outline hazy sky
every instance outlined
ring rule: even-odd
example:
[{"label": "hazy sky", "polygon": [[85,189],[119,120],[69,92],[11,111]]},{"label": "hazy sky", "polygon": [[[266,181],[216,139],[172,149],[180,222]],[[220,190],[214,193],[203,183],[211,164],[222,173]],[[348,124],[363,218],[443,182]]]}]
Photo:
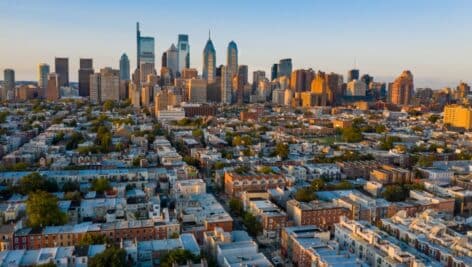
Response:
[{"label": "hazy sky", "polygon": [[176,41],[178,33],[189,33],[191,52],[191,66],[201,70],[203,49],[210,29],[217,54],[217,65],[226,62],[226,47],[229,41],[235,40],[238,46],[240,64],[248,64],[250,72],[257,69],[265,70],[270,76],[270,65],[282,58],[289,57],[293,59],[294,69],[311,67],[316,70],[331,71],[344,74],[353,67],[356,60],[361,73],[369,73],[381,81],[388,81],[405,69],[410,69],[414,74],[416,87],[427,86],[438,87],[446,85],[455,86],[460,80],[472,82],[472,1],[464,0],[313,0],[301,1],[291,0],[279,1],[233,0],[195,1],[191,0],[163,1],[59,0],[0,0],[0,69],[15,68],[17,80],[36,79],[36,64],[43,62],[50,64],[54,71],[54,56],[70,57],[70,79],[76,82],[79,57],[93,57],[95,70],[107,66],[117,68],[120,54],[127,52],[134,70],[136,49],[135,34],[135,22],[140,21],[142,35],[156,37],[156,66],[160,69],[162,52]]}]

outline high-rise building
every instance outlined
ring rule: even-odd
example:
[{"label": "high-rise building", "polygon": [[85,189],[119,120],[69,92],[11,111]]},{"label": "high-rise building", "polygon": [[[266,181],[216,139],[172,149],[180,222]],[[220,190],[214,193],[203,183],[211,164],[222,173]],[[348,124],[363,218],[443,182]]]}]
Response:
[{"label": "high-rise building", "polygon": [[265,71],[259,70],[255,71],[253,73],[252,87],[254,93],[255,89],[256,90],[259,84],[259,82],[265,80],[266,76],[266,75]]},{"label": "high-rise building", "polygon": [[389,89],[389,97],[390,103],[398,105],[410,105],[411,101],[414,94],[414,90],[413,75],[409,70],[404,70],[400,76],[396,78]]},{"label": "high-rise building", "polygon": [[244,96],[245,88],[248,83],[248,66],[246,65],[239,65],[238,68],[237,75],[233,75],[233,77],[232,84],[233,82],[232,89],[236,91],[234,91],[234,95],[236,96],[236,100],[238,104],[242,104],[244,101]]},{"label": "high-rise building", "polygon": [[101,69],[99,73],[92,74],[90,77],[90,97],[91,101],[95,103],[99,103],[108,100],[118,101],[120,98],[120,81],[119,77],[120,75],[120,71],[108,67]]},{"label": "high-rise building", "polygon": [[347,76],[347,82],[349,82],[353,80],[359,80],[359,76],[360,74],[358,69],[352,69],[348,71]]},{"label": "high-rise building", "polygon": [[237,75],[238,71],[238,49],[236,43],[233,41],[232,41],[228,44],[227,51],[227,63],[226,65],[227,67],[226,71],[232,74],[230,75],[232,76]]},{"label": "high-rise building", "polygon": [[56,56],[55,61],[55,72],[58,76],[59,82],[59,87],[65,86],[69,86],[69,66],[68,62],[69,62],[68,58],[57,58]]},{"label": "high-rise building", "polygon": [[454,127],[461,128],[463,128],[467,130],[472,129],[472,108],[458,105],[446,105],[444,108],[444,124],[448,124]]},{"label": "high-rise building", "polygon": [[178,72],[181,73],[181,71],[185,68],[190,68],[190,55],[189,38],[187,34],[179,34],[178,37],[177,50],[178,48]]},{"label": "high-rise building", "polygon": [[456,99],[461,100],[466,99],[468,96],[470,92],[470,87],[467,83],[463,82],[462,82],[457,86],[456,91]]},{"label": "high-rise building", "polygon": [[341,104],[342,102],[342,98],[344,94],[343,89],[343,79],[342,75],[334,73],[331,73],[327,74],[327,82],[329,90],[332,92],[332,105]]},{"label": "high-rise building", "polygon": [[272,65],[271,70],[271,81],[272,81],[278,78],[278,73],[279,65],[276,63]]},{"label": "high-rise building", "polygon": [[137,68],[139,69],[142,63],[148,63],[155,64],[155,41],[154,37],[149,37],[141,36],[141,33],[139,27],[139,23],[137,23]]},{"label": "high-rise building", "polygon": [[182,68],[181,78],[184,79],[194,79],[198,78],[198,70],[194,68],[184,68],[183,70]]},{"label": "high-rise building", "polygon": [[221,75],[221,102],[225,104],[231,104],[232,102],[232,75],[227,66],[222,66],[221,69],[222,74]]},{"label": "high-rise building", "polygon": [[161,59],[161,68],[166,68],[167,66],[167,52],[165,52],[167,51],[163,52]]},{"label": "high-rise building", "polygon": [[[49,65],[45,63],[40,63],[42,64],[38,64],[37,75],[38,87],[40,88],[40,92],[43,92],[47,87],[48,76],[50,72],[50,67]],[[44,96],[42,93],[41,96]]]},{"label": "high-rise building", "polygon": [[203,53],[203,59],[202,78],[206,80],[207,80],[208,84],[214,83],[215,82],[216,74],[216,51],[215,49],[210,35],[209,34],[209,38],[205,46]]},{"label": "high-rise building", "polygon": [[315,76],[314,70],[310,69],[307,70],[303,69],[297,69],[299,70],[295,70],[291,73],[290,82],[290,89],[294,91],[295,92],[299,92],[308,91],[311,87],[311,83]]},{"label": "high-rise building", "polygon": [[310,102],[315,102],[312,104],[322,106],[326,106],[332,103],[333,95],[328,83],[328,76],[325,72],[318,71],[314,80],[312,81],[311,86],[311,90],[312,96],[309,96],[313,98],[313,94],[315,100],[311,101],[310,99]]},{"label": "high-rise building", "polygon": [[120,59],[119,65],[120,67],[120,80],[125,81],[129,81],[130,79],[130,63],[128,57],[126,53],[123,53]]},{"label": "high-rise building", "polygon": [[206,103],[207,101],[207,81],[202,79],[190,79],[188,83],[187,84],[187,91],[188,99],[190,103]]},{"label": "high-rise building", "polygon": [[290,58],[285,58],[287,59],[282,59],[279,61],[278,70],[278,76],[276,77],[286,76],[284,77],[290,78],[290,76],[292,72],[292,59]]},{"label": "high-rise building", "polygon": [[89,58],[81,58],[79,64],[78,79],[79,77],[79,96],[86,97],[90,96],[90,75],[94,73],[93,66],[93,60]]},{"label": "high-rise building", "polygon": [[51,73],[48,75],[48,79],[46,93],[46,99],[52,101],[58,100],[60,97],[60,84],[59,75],[55,73]]},{"label": "high-rise building", "polygon": [[154,64],[150,63],[142,63],[140,67],[140,83],[142,84],[146,82],[148,75],[152,74],[156,75],[156,71],[154,67]]},{"label": "high-rise building", "polygon": [[368,74],[364,74],[360,79],[361,81],[365,83],[367,88],[368,88],[370,83],[374,81],[374,78]]},{"label": "high-rise building", "polygon": [[179,68],[179,52],[177,48],[173,43],[170,48],[166,51],[166,66],[169,70],[171,75],[171,79],[173,79],[177,77],[177,73],[180,71]]},{"label": "high-rise building", "polygon": [[13,69],[5,69],[4,72],[4,76],[2,92],[2,100],[12,100],[14,99],[15,91],[15,73]]},{"label": "high-rise building", "polygon": [[358,80],[351,80],[351,81],[347,83],[346,92],[346,96],[351,96],[358,97],[362,96],[365,97],[366,95],[366,90],[367,86],[366,86],[365,82]]}]

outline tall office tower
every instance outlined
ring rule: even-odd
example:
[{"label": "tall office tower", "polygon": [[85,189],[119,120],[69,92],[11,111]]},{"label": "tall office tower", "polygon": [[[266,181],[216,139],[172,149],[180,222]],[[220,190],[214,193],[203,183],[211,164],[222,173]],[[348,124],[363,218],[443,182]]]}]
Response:
[{"label": "tall office tower", "polygon": [[49,65],[45,63],[40,63],[42,64],[38,64],[37,75],[38,85],[40,92],[40,96],[43,97],[45,96],[44,92],[46,89],[47,88],[48,76],[50,72],[50,67]]},{"label": "tall office tower", "polygon": [[179,60],[178,55],[179,57],[179,52],[177,48],[173,43],[171,46],[166,52],[167,57],[166,58],[166,65],[170,72],[171,76],[172,79],[176,78],[179,71]]},{"label": "tall office tower", "polygon": [[91,75],[90,76],[90,95],[89,97],[91,102],[94,103],[99,103],[101,98],[100,95],[101,91],[100,90],[101,81],[101,77],[100,73],[95,73]]},{"label": "tall office tower", "polygon": [[357,69],[352,69],[348,71],[347,76],[347,82],[349,82],[353,80],[359,80],[359,70]]},{"label": "tall office tower", "polygon": [[317,96],[316,97],[315,105],[324,106],[325,106],[329,105],[332,101],[333,97],[332,96],[333,94],[330,89],[328,85],[328,76],[325,72],[318,71],[314,80],[312,81],[311,86],[311,93]]},{"label": "tall office tower", "polygon": [[453,104],[455,105],[446,105],[444,108],[444,124],[449,124],[454,127],[461,128],[463,128],[467,130],[472,129],[472,108],[464,106]]},{"label": "tall office tower", "polygon": [[188,101],[191,103],[206,103],[207,101],[207,81],[202,79],[192,79],[188,81],[186,90],[187,90]]},{"label": "tall office tower", "polygon": [[271,70],[271,81],[272,81],[278,78],[278,73],[279,65],[276,63],[272,65]]},{"label": "tall office tower", "polygon": [[198,73],[197,69],[193,68],[184,68],[183,70],[182,68],[181,78],[184,79],[194,79],[198,78]]},{"label": "tall office tower", "polygon": [[232,102],[232,75],[227,66],[222,66],[221,69],[222,74],[221,75],[221,102],[225,104],[231,104]]},{"label": "tall office tower", "polygon": [[207,80],[208,84],[214,83],[215,82],[216,74],[216,51],[215,49],[212,41],[210,36],[209,34],[209,38],[205,46],[203,53],[203,65],[202,78],[206,80]]},{"label": "tall office tower", "polygon": [[86,97],[90,96],[90,75],[94,73],[93,66],[93,60],[91,59],[87,59],[81,58],[79,64],[80,67],[78,72],[79,84],[79,96]]},{"label": "tall office tower", "polygon": [[57,58],[56,56],[55,61],[55,72],[58,76],[59,80],[59,87],[65,86],[69,86],[69,66],[68,62],[69,62],[68,58]]},{"label": "tall office tower", "polygon": [[298,92],[309,91],[311,87],[311,83],[315,77],[315,72],[311,69],[298,69],[300,70],[295,70],[291,73],[290,82],[290,89],[294,91],[294,92]]},{"label": "tall office tower", "polygon": [[137,69],[141,69],[140,68],[143,63],[148,63],[155,64],[155,40],[153,37],[149,37],[141,36],[141,33],[139,29],[139,23],[137,23]]},{"label": "tall office tower", "polygon": [[347,83],[346,94],[346,96],[353,96],[355,97],[366,96],[366,90],[367,86],[366,86],[365,82],[358,80],[351,80],[351,81]]},{"label": "tall office tower", "polygon": [[15,73],[13,69],[5,69],[4,72],[4,76],[2,92],[2,99],[3,101],[8,100],[12,100],[14,99],[15,91]]},{"label": "tall office tower", "polygon": [[470,87],[467,83],[463,82],[459,82],[461,83],[456,87],[456,99],[461,100],[467,98],[470,92]]},{"label": "tall office tower", "polygon": [[119,65],[120,67],[120,80],[125,81],[129,81],[130,79],[130,63],[128,57],[126,53],[123,53],[120,59]]},{"label": "tall office tower", "polygon": [[170,69],[166,67],[162,67],[160,71],[160,80],[159,84],[162,86],[167,86],[172,84],[171,74]]},{"label": "tall office tower", "polygon": [[248,66],[246,65],[239,65],[238,68],[237,75],[233,75],[233,77],[232,84],[233,82],[232,88],[234,91],[234,95],[236,96],[236,100],[238,104],[242,104],[244,101],[244,96],[245,88],[248,83]]},{"label": "tall office tower", "polygon": [[334,105],[341,104],[343,95],[344,95],[343,88],[343,76],[335,73],[330,73],[328,74],[327,75],[327,82],[329,90],[332,92],[332,100],[331,104]]},{"label": "tall office tower", "polygon": [[361,81],[365,83],[367,88],[368,88],[370,83],[374,81],[374,78],[368,74],[364,74],[360,79]]},{"label": "tall office tower", "polygon": [[190,68],[190,54],[189,39],[188,35],[184,34],[179,34],[178,37],[177,50],[178,48],[178,67],[177,72],[181,73],[184,68]]},{"label": "tall office tower", "polygon": [[100,70],[100,101],[104,101],[109,100],[118,101],[119,99],[119,70],[113,69],[109,67],[107,67]]},{"label": "tall office tower", "polygon": [[165,52],[167,51],[163,52],[161,59],[161,67],[163,68],[167,67],[167,52]]},{"label": "tall office tower", "polygon": [[216,69],[216,77],[222,77],[222,69],[224,65],[219,65]]},{"label": "tall office tower", "polygon": [[252,85],[253,93],[256,90],[259,84],[259,82],[265,80],[266,76],[265,71],[259,70],[253,72],[253,78]]},{"label": "tall office tower", "polygon": [[227,70],[232,76],[237,74],[238,72],[238,49],[236,43],[233,41],[232,41],[228,44],[227,53],[227,62],[226,67],[227,65]]},{"label": "tall office tower", "polygon": [[241,82],[242,82],[244,86],[248,84],[248,66],[246,65],[240,65],[238,66],[238,70],[237,74],[239,78],[240,76]]},{"label": "tall office tower", "polygon": [[46,92],[45,96],[47,100],[54,101],[59,99],[60,97],[60,84],[59,75],[55,73],[51,73],[48,75],[48,79]]},{"label": "tall office tower", "polygon": [[142,63],[140,67],[140,83],[142,84],[146,82],[148,75],[152,74],[156,75],[157,74],[155,70],[154,65],[153,63]]},{"label": "tall office tower", "polygon": [[278,77],[285,76],[289,79],[292,72],[292,59],[290,58],[285,58],[287,59],[282,59],[279,61],[278,72]]},{"label": "tall office tower", "polygon": [[404,70],[400,76],[396,78],[394,82],[393,82],[389,91],[389,95],[390,103],[398,105],[410,105],[414,92],[413,74],[408,70]]}]

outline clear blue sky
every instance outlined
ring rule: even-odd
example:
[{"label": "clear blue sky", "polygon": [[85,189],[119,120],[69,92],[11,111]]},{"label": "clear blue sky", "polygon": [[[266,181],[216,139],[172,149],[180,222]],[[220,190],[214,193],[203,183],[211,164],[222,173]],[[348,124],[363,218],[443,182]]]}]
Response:
[{"label": "clear blue sky", "polygon": [[382,81],[388,81],[405,69],[412,69],[417,87],[427,85],[438,87],[445,85],[454,86],[461,80],[472,82],[472,0],[328,0],[286,1],[270,0],[264,1],[246,0],[228,1],[224,0],[204,1],[183,0],[177,1],[145,1],[77,0],[73,1],[0,0],[1,17],[0,69],[11,68],[16,70],[17,80],[36,79],[36,64],[43,62],[49,63],[53,69],[55,56],[70,57],[70,75],[72,82],[77,80],[78,61],[80,57],[93,57],[95,70],[109,65],[118,69],[120,53],[127,52],[134,70],[136,49],[135,38],[135,22],[140,21],[142,34],[156,37],[156,64],[160,69],[162,52],[176,41],[178,32],[190,34],[191,56],[191,66],[201,70],[202,52],[210,28],[217,52],[217,64],[226,62],[226,46],[231,39],[238,43],[240,64],[248,64],[250,72],[257,69],[269,71],[271,64],[281,58],[292,57],[295,68],[312,68],[316,70],[333,71],[345,75],[346,71],[353,67],[355,58],[361,73],[369,73]]}]

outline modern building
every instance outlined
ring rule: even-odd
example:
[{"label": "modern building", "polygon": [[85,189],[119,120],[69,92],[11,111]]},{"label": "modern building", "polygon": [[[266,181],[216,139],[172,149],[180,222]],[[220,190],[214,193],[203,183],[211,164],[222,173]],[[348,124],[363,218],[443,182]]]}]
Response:
[{"label": "modern building", "polygon": [[188,83],[187,84],[187,89],[188,101],[191,103],[206,103],[207,101],[207,81],[203,79],[190,79]]},{"label": "modern building", "polygon": [[448,124],[454,127],[468,129],[472,129],[472,108],[459,105],[448,105],[444,107],[444,124]]},{"label": "modern building", "polygon": [[470,87],[467,83],[463,82],[462,82],[457,86],[456,91],[456,99],[461,100],[466,99],[470,93]]},{"label": "modern building", "polygon": [[262,81],[266,79],[266,75],[265,71],[259,70],[257,70],[253,72],[253,76],[252,85],[253,93],[257,88],[258,86],[260,81]]},{"label": "modern building", "polygon": [[186,34],[179,34],[178,37],[177,47],[178,53],[178,67],[177,71],[180,73],[184,68],[190,68],[190,53],[189,40],[189,36]]},{"label": "modern building", "polygon": [[51,73],[48,75],[48,79],[46,92],[45,97],[47,100],[54,101],[59,99],[60,97],[60,86],[59,75],[55,73]]},{"label": "modern building", "polygon": [[316,76],[311,83],[311,93],[312,93],[318,96],[318,102],[316,105],[322,106],[326,106],[332,103],[333,97],[333,93],[330,88],[328,82],[328,75],[327,75],[323,72],[319,71],[316,75]]},{"label": "modern building", "polygon": [[139,23],[137,23],[137,68],[139,69],[143,63],[150,63],[154,65],[155,63],[155,40],[153,37],[149,37],[141,36],[141,33],[139,27]]},{"label": "modern building", "polygon": [[271,81],[275,80],[276,78],[277,80],[278,74],[279,64],[276,63],[272,65],[271,70]]},{"label": "modern building", "polygon": [[404,70],[400,76],[396,78],[389,89],[389,97],[390,103],[397,105],[410,105],[414,94],[414,90],[413,75],[409,70]]},{"label": "modern building", "polygon": [[4,76],[2,92],[2,100],[13,100],[12,95],[14,98],[15,84],[15,73],[13,69],[5,69],[4,72]]},{"label": "modern building", "polygon": [[81,58],[79,64],[80,67],[78,72],[79,84],[79,96],[86,97],[90,96],[90,75],[94,73],[93,64],[93,60],[90,58]]},{"label": "modern building", "polygon": [[347,82],[349,82],[353,80],[359,80],[360,76],[360,73],[358,69],[352,69],[348,71],[347,76]]},{"label": "modern building", "polygon": [[365,82],[358,80],[355,79],[348,82],[346,88],[346,96],[363,97],[367,96],[366,95],[366,86]]},{"label": "modern building", "polygon": [[44,63],[39,63],[41,64],[38,64],[37,72],[37,76],[38,86],[42,92],[44,90],[48,87],[47,86],[48,76],[50,72],[50,67],[48,64]]},{"label": "modern building", "polygon": [[90,98],[92,102],[99,103],[103,101],[109,100],[118,101],[120,97],[120,81],[119,77],[120,73],[119,70],[116,70],[109,67],[101,69],[99,73],[92,74],[90,77]]},{"label": "modern building", "polygon": [[299,70],[295,70],[291,73],[290,82],[290,89],[294,91],[294,92],[298,92],[309,91],[311,84],[312,80],[315,78],[315,74],[313,70],[311,69],[306,70],[304,69],[297,69]]},{"label": "modern building", "polygon": [[60,58],[56,57],[55,60],[55,72],[57,76],[58,74],[59,83],[59,87],[64,86],[69,86],[69,62],[68,58]]},{"label": "modern building", "polygon": [[208,84],[214,83],[216,78],[216,51],[210,36],[205,46],[203,53],[203,59],[202,78],[206,80],[207,80]]},{"label": "modern building", "polygon": [[130,63],[128,57],[126,53],[123,53],[120,59],[119,65],[120,67],[120,80],[123,81],[129,81],[130,79]]},{"label": "modern building", "polygon": [[238,49],[236,43],[233,41],[232,41],[228,44],[227,51],[227,62],[226,67],[227,67],[226,71],[232,74],[230,75],[232,76],[237,75],[238,71]]},{"label": "modern building", "polygon": [[232,102],[232,75],[227,66],[222,66],[221,89],[221,102],[225,104],[231,104]]},{"label": "modern building", "polygon": [[179,52],[177,48],[173,43],[170,48],[166,51],[166,66],[169,70],[171,74],[171,79],[176,78],[179,71]]},{"label": "modern building", "polygon": [[287,59],[282,59],[279,61],[278,68],[278,73],[277,77],[286,76],[284,77],[290,78],[292,71],[292,59],[290,58],[285,58]]}]

